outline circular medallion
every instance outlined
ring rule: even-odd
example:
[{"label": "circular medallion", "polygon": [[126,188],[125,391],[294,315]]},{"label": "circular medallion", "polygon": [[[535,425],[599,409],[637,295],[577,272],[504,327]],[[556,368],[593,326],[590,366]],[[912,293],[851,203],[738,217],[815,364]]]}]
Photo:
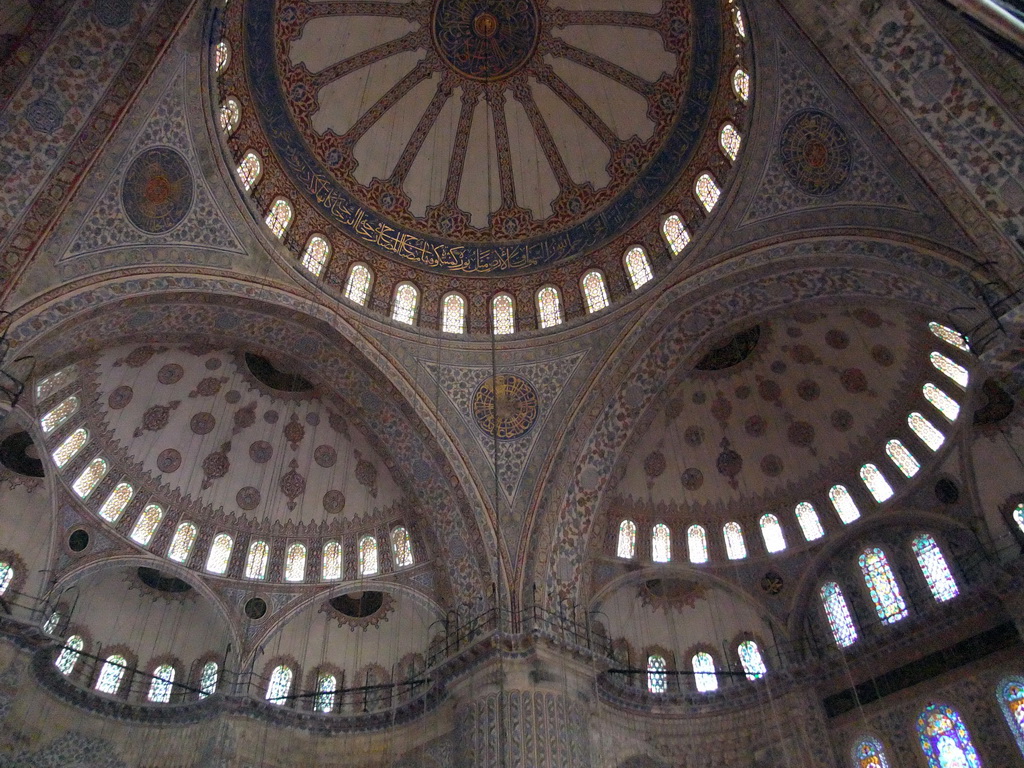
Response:
[{"label": "circular medallion", "polygon": [[108,407],[115,410],[124,408],[131,402],[133,395],[133,391],[131,387],[127,385],[121,385],[111,392],[108,398]]},{"label": "circular medallion", "polygon": [[163,451],[158,455],[157,462],[157,466],[161,473],[173,473],[180,467],[182,459],[180,452],[171,448]]},{"label": "circular medallion", "polygon": [[240,489],[236,495],[236,504],[243,510],[249,511],[255,509],[259,504],[261,500],[261,495],[258,489],[252,486],[247,486]]},{"label": "circular medallion", "polygon": [[124,210],[132,224],[143,231],[152,234],[162,234],[174,228],[185,218],[191,207],[194,195],[194,185],[191,172],[185,159],[177,152],[168,148],[159,147],[144,151],[130,165],[125,175],[122,191],[122,199]]},{"label": "circular medallion", "polygon": [[783,129],[780,146],[783,168],[797,187],[809,195],[822,196],[834,193],[846,182],[851,173],[852,157],[848,136],[840,124],[828,114],[815,110],[803,110],[792,116]]},{"label": "circular medallion", "polygon": [[509,440],[517,438],[527,433],[535,422],[538,414],[538,398],[535,390],[529,382],[518,376],[511,374],[499,374],[494,377],[490,377],[480,384],[473,397],[472,406],[473,415],[479,427],[489,435],[495,435],[502,440]]},{"label": "circular medallion", "polygon": [[175,364],[166,364],[158,371],[157,378],[160,384],[166,385],[170,385],[178,382],[184,376],[184,370],[181,365]]},{"label": "circular medallion", "polygon": [[190,428],[193,433],[199,435],[205,435],[209,433],[214,429],[216,422],[215,416],[208,412],[200,412],[193,415],[190,421]]},{"label": "circular medallion", "polygon": [[538,42],[539,18],[535,3],[531,0],[439,0],[436,4],[433,17],[432,34],[435,47],[442,60],[462,75],[475,80],[496,80],[506,77],[522,67],[532,54]]}]

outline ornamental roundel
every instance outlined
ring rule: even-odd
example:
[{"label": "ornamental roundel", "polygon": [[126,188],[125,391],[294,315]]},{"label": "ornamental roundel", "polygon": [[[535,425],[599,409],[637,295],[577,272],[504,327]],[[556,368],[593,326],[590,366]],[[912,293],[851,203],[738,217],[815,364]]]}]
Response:
[{"label": "ornamental roundel", "polygon": [[852,153],[847,133],[837,121],[826,113],[815,110],[803,110],[793,115],[783,128],[780,147],[783,168],[797,187],[807,194],[818,196],[830,195],[839,190],[851,175]]},{"label": "ornamental roundel", "polygon": [[432,26],[434,44],[442,59],[458,73],[472,79],[495,80],[508,76],[523,66],[536,48],[539,30],[538,8],[531,0],[440,0],[435,4]]},{"label": "ornamental roundel", "polygon": [[488,378],[480,384],[475,393],[472,402],[473,415],[479,428],[488,435],[496,435],[499,440],[512,440],[526,434],[535,423],[539,412],[538,397],[535,389],[527,380],[512,374],[499,374]]},{"label": "ornamental roundel", "polygon": [[178,152],[164,146],[143,151],[130,165],[125,175],[122,190],[122,202],[126,215],[134,226],[148,234],[160,234],[170,231],[184,220],[192,205],[194,194],[194,184],[192,174],[186,161]]}]

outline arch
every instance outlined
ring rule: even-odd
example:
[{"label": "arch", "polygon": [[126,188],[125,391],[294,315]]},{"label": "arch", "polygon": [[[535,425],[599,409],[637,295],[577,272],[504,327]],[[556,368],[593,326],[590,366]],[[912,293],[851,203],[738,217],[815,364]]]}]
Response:
[{"label": "arch", "polygon": [[218,663],[216,661],[210,660],[203,665],[199,680],[199,698],[203,699],[215,693],[219,682],[220,670]]},{"label": "arch", "polygon": [[564,320],[560,290],[555,285],[546,285],[537,290],[535,298],[537,308],[539,328],[544,329],[560,325]]},{"label": "arch", "polygon": [[45,414],[40,420],[40,424],[45,435],[53,432],[79,409],[80,399],[75,395],[71,395]]},{"label": "arch", "polygon": [[930,361],[934,367],[962,388],[966,389],[969,382],[969,374],[966,368],[956,363],[946,355],[937,351],[932,351],[929,356]]},{"label": "arch", "polygon": [[209,551],[205,567],[208,572],[221,575],[226,573],[228,566],[233,545],[233,539],[228,533],[219,533],[214,538]]},{"label": "arch", "polygon": [[858,563],[876,613],[883,624],[891,624],[901,620],[909,614],[906,604],[884,551],[878,547],[869,547],[858,556]]},{"label": "arch", "polygon": [[648,656],[647,665],[647,688],[650,693],[663,694],[667,692],[668,687],[667,664],[663,655],[657,654],[652,654]]},{"label": "arch", "polygon": [[74,431],[52,452],[51,456],[54,463],[58,469],[62,469],[84,446],[88,442],[89,436],[89,431],[82,426]]},{"label": "arch", "polygon": [[840,587],[835,581],[828,581],[820,587],[820,596],[829,627],[837,644],[841,647],[848,647],[857,641],[858,634],[850,613],[848,605]]},{"label": "arch", "polygon": [[225,137],[231,136],[238,127],[241,119],[241,108],[239,102],[233,97],[228,97],[221,105],[219,111],[218,120],[221,131]]},{"label": "arch", "polygon": [[322,581],[332,581],[341,579],[343,575],[343,549],[340,543],[332,540],[328,541],[324,544],[322,554],[321,575]]},{"label": "arch", "polygon": [[957,418],[960,411],[960,406],[956,401],[937,386],[930,382],[923,384],[922,393],[928,402],[932,405],[950,422],[954,422]]},{"label": "arch", "polygon": [[604,274],[598,269],[590,269],[580,278],[580,287],[588,313],[593,313],[609,307],[609,299]]},{"label": "arch", "polygon": [[105,659],[94,686],[97,691],[112,695],[117,694],[128,665],[127,659],[122,654],[112,654]]},{"label": "arch", "polygon": [[830,489],[828,495],[833,506],[843,523],[848,525],[860,518],[860,512],[847,488],[840,484],[836,484]]},{"label": "arch", "polygon": [[277,239],[283,240],[285,234],[292,222],[294,215],[294,210],[290,202],[286,199],[282,197],[278,197],[273,201],[268,209],[264,220],[266,225]]},{"label": "arch", "polygon": [[959,594],[959,589],[953,576],[943,553],[934,537],[928,533],[922,533],[913,538],[911,545],[922,573],[936,602],[944,602],[952,599]]},{"label": "arch", "polygon": [[914,456],[899,439],[891,439],[886,444],[886,452],[890,459],[900,470],[908,478],[915,476],[920,469],[920,464]]},{"label": "arch", "polygon": [[449,292],[442,297],[442,332],[452,334],[462,334],[466,333],[467,300],[460,292]]},{"label": "arch", "polygon": [[687,532],[688,556],[691,563],[699,564],[708,562],[708,548],[707,535],[705,529],[699,525],[695,524],[690,526]]},{"label": "arch", "polygon": [[636,554],[636,547],[637,525],[631,520],[625,519],[620,522],[618,529],[618,537],[616,551],[618,557],[626,559],[633,559]]},{"label": "arch", "polygon": [[633,290],[637,290],[653,279],[653,274],[646,251],[642,246],[636,245],[627,250],[623,257],[623,262],[626,273]]},{"label": "arch", "polygon": [[885,755],[884,747],[878,739],[870,736],[860,738],[854,745],[851,751],[852,768],[889,768],[889,764]]},{"label": "arch", "polygon": [[771,553],[777,553],[786,550],[786,543],[783,531],[777,516],[769,513],[761,516],[759,523],[762,535],[767,551]]},{"label": "arch", "polygon": [[286,704],[288,695],[290,695],[294,673],[291,667],[283,664],[275,667],[270,676],[267,687],[265,697],[266,701],[273,705],[282,706]]},{"label": "arch", "polygon": [[92,492],[109,470],[109,465],[105,459],[101,457],[96,457],[85,467],[72,484],[72,490],[83,500],[89,497]]},{"label": "arch", "polygon": [[706,213],[710,213],[713,209],[719,200],[721,195],[721,189],[710,173],[705,172],[700,175],[695,182],[694,193]]},{"label": "arch", "polygon": [[491,327],[494,335],[507,335],[515,332],[515,301],[512,295],[506,292],[495,294],[490,303],[491,311]]},{"label": "arch", "polygon": [[121,516],[130,501],[134,495],[135,491],[133,487],[130,483],[122,481],[118,483],[105,500],[98,511],[98,515],[107,522],[111,524],[115,524]]},{"label": "arch", "polygon": [[346,298],[361,306],[366,306],[374,281],[374,273],[370,266],[361,262],[356,262],[350,266],[346,280],[344,294]]},{"label": "arch", "polygon": [[667,563],[671,561],[671,532],[668,526],[663,523],[659,523],[652,527],[652,560],[656,563]]},{"label": "arch", "polygon": [[254,540],[249,545],[247,553],[244,574],[247,579],[261,580],[265,579],[268,565],[270,550],[269,546],[266,541],[260,540]]},{"label": "arch", "polygon": [[735,521],[729,521],[723,525],[723,537],[725,542],[727,557],[731,560],[737,560],[746,558],[747,554],[746,546],[741,525]]},{"label": "arch", "polygon": [[413,557],[412,545],[408,530],[402,526],[396,526],[391,533],[391,540],[393,557],[396,568],[403,568],[412,566],[414,564]]},{"label": "arch", "polygon": [[922,750],[928,762],[929,768],[981,768],[981,762],[973,745],[970,734],[959,713],[950,706],[931,703],[918,716],[917,729]]},{"label": "arch", "polygon": [[231,60],[231,48],[229,42],[222,38],[214,47],[213,55],[214,69],[216,75],[222,74],[227,68]]},{"label": "arch", "polygon": [[391,319],[397,322],[408,325],[415,325],[419,305],[420,291],[412,282],[404,281],[397,284],[393,297]]},{"label": "arch", "polygon": [[78,634],[74,634],[67,638],[60,652],[55,659],[55,665],[64,676],[69,676],[73,673],[79,659],[84,648],[84,640],[82,636]]},{"label": "arch", "polygon": [[251,192],[261,178],[263,170],[263,164],[258,154],[251,150],[248,150],[243,157],[236,168],[236,173],[242,185],[245,192]]},{"label": "arch", "polygon": [[750,93],[750,78],[747,72],[741,68],[735,68],[731,79],[734,93],[741,102],[745,104],[748,102]]},{"label": "arch", "polygon": [[315,277],[321,277],[332,252],[332,247],[326,237],[320,234],[312,234],[307,242],[301,257],[301,265],[311,274]]},{"label": "arch", "polygon": [[727,122],[721,128],[719,134],[719,145],[722,151],[729,160],[733,162],[737,159],[742,140],[741,136],[736,128],[731,122]]},{"label": "arch", "polygon": [[740,8],[736,5],[732,4],[731,10],[734,28],[737,34],[740,38],[745,40],[747,36],[745,21]]},{"label": "arch", "polygon": [[176,673],[175,667],[170,664],[165,663],[158,666],[153,671],[147,698],[150,702],[159,703],[169,703],[173,690],[173,685]]},{"label": "arch", "polygon": [[1024,677],[1018,675],[1003,679],[996,687],[996,697],[1001,711],[1020,751],[1024,756]]},{"label": "arch", "polygon": [[907,422],[911,429],[915,434],[931,451],[935,452],[942,446],[945,441],[945,435],[933,425],[934,424],[918,412],[911,412],[907,418]]},{"label": "arch", "polygon": [[305,578],[307,551],[306,546],[299,542],[294,542],[288,546],[285,556],[284,577],[286,582],[296,583],[303,582]]},{"label": "arch", "polygon": [[337,676],[329,672],[323,671],[317,675],[316,688],[317,694],[314,699],[314,710],[321,713],[329,713],[334,710],[336,694],[336,690],[338,686]]},{"label": "arch", "polygon": [[365,535],[360,538],[358,546],[359,558],[359,575],[363,577],[376,575],[379,571],[378,544],[376,538],[371,535]]},{"label": "arch", "polygon": [[881,503],[886,501],[892,497],[894,493],[892,488],[882,473],[874,463],[866,463],[860,469],[859,474],[865,486],[877,502]]},{"label": "arch", "polygon": [[15,569],[13,565],[4,561],[0,561],[0,596],[4,595],[8,590],[13,582],[15,575]]},{"label": "arch", "polygon": [[928,323],[928,327],[933,335],[951,345],[962,351],[971,352],[967,337],[954,329],[934,321]]},{"label": "arch", "polygon": [[764,677],[767,673],[767,668],[760,649],[756,641],[748,639],[739,643],[737,647],[737,654],[747,679],[752,681]]},{"label": "arch", "polygon": [[708,651],[699,651],[692,656],[691,661],[692,669],[694,673],[694,683],[697,691],[703,693],[713,692],[718,689],[718,681],[716,667],[714,658]]},{"label": "arch", "polygon": [[662,222],[661,231],[662,236],[673,256],[679,255],[691,241],[691,235],[682,220],[679,214],[673,213],[666,216]]},{"label": "arch", "polygon": [[825,532],[821,524],[815,507],[810,502],[799,502],[795,508],[795,515],[802,532],[806,541],[810,542],[819,539],[823,537]]},{"label": "arch", "polygon": [[41,403],[46,400],[59,390],[72,381],[77,377],[77,367],[74,365],[69,365],[47,375],[38,381],[35,387],[35,395],[37,403]]},{"label": "arch", "polygon": [[164,516],[164,509],[160,504],[151,503],[146,505],[134,524],[130,534],[131,539],[142,546],[149,545]]},{"label": "arch", "polygon": [[198,534],[198,529],[194,524],[188,521],[182,521],[177,527],[166,554],[167,558],[175,562],[184,563],[187,561]]}]

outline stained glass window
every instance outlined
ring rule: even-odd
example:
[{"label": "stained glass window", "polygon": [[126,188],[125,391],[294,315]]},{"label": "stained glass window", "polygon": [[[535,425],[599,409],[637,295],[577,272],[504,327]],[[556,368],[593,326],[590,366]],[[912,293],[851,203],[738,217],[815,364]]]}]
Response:
[{"label": "stained glass window", "polygon": [[219,75],[225,71],[230,61],[230,44],[225,40],[220,40],[214,48],[214,63],[215,73]]},{"label": "stained glass window", "polygon": [[285,562],[285,580],[288,582],[302,582],[305,577],[306,557],[307,553],[306,548],[302,543],[294,542],[287,548]]},{"label": "stained glass window", "polygon": [[413,555],[410,536],[406,528],[399,526],[392,530],[391,538],[395,564],[397,568],[406,567],[413,565]]},{"label": "stained glass window", "polygon": [[748,74],[741,68],[737,68],[734,72],[732,78],[732,83],[734,92],[739,99],[744,103],[748,102],[750,89],[750,79]]},{"label": "stained glass window", "polygon": [[912,547],[915,553],[920,568],[936,601],[944,602],[956,597],[960,592],[943,554],[934,537],[929,534],[921,534],[912,540]]},{"label": "stained glass window", "polygon": [[43,430],[47,434],[52,433],[55,429],[63,423],[78,409],[80,402],[77,396],[72,395],[64,400],[59,404],[43,416],[40,422]]},{"label": "stained glass window", "polygon": [[333,674],[323,673],[318,676],[317,687],[317,693],[314,703],[314,707],[317,712],[326,713],[331,713],[334,707],[337,685],[337,679]]},{"label": "stained glass window", "polygon": [[948,377],[960,386],[966,388],[969,381],[969,375],[967,370],[941,353],[934,351],[930,353],[930,359],[934,367]]},{"label": "stained glass window", "polygon": [[705,529],[701,526],[696,524],[690,526],[687,532],[688,555],[691,563],[706,563],[708,560],[708,552],[707,537]]},{"label": "stained glass window", "polygon": [[908,424],[913,431],[932,451],[936,451],[941,447],[945,440],[945,436],[931,422],[918,412],[912,412],[908,417]]},{"label": "stained glass window", "polygon": [[955,421],[959,414],[960,408],[959,404],[948,395],[932,383],[925,383],[922,389],[925,398],[934,406],[950,421]]},{"label": "stained glass window", "polygon": [[146,506],[135,523],[130,535],[131,539],[142,546],[148,546],[163,517],[164,511],[160,505],[152,503]]},{"label": "stained glass window", "polygon": [[1024,503],[1017,504],[1013,511],[1012,516],[1019,529],[1024,533]]},{"label": "stained glass window", "polygon": [[717,690],[718,683],[713,656],[706,652],[699,652],[692,657],[692,664],[696,689],[700,692],[709,692]]},{"label": "stained glass window", "polygon": [[375,575],[378,571],[379,566],[378,561],[378,550],[376,538],[367,534],[361,538],[359,542],[359,570],[360,576],[370,576]]},{"label": "stained glass window", "polygon": [[270,207],[265,218],[265,222],[267,226],[278,239],[282,239],[293,218],[293,209],[290,203],[284,198],[278,198],[273,201]]},{"label": "stained glass window", "polygon": [[933,335],[955,347],[963,351],[971,351],[966,338],[957,331],[944,325],[934,322],[930,322],[928,326]]},{"label": "stained glass window", "polygon": [[741,526],[738,522],[730,521],[723,526],[723,532],[726,548],[728,558],[733,560],[742,559],[747,556],[747,552]]},{"label": "stained glass window", "polygon": [[982,764],[973,745],[969,732],[958,712],[950,707],[933,703],[928,705],[921,713],[918,718],[917,728],[922,750],[927,759],[929,768],[981,768]]},{"label": "stained glass window", "polygon": [[130,483],[124,482],[120,482],[108,496],[98,511],[98,515],[103,519],[112,524],[117,522],[134,494],[134,488]]},{"label": "stained glass window", "polygon": [[748,680],[755,680],[764,677],[767,672],[767,668],[759,648],[756,642],[752,640],[747,640],[740,643],[738,647],[738,653],[743,669]]},{"label": "stained glass window", "polygon": [[148,694],[149,701],[159,703],[169,703],[173,688],[173,683],[176,672],[173,666],[167,664],[158,666],[154,671]]},{"label": "stained glass window", "polygon": [[733,22],[738,35],[742,38],[746,39],[746,30],[743,16],[741,10],[737,7],[733,5],[732,10]]},{"label": "stained glass window", "polygon": [[118,654],[115,654],[108,657],[103,664],[95,685],[95,689],[103,693],[110,694],[116,694],[126,669],[127,663],[126,658]]},{"label": "stained glass window", "polygon": [[908,616],[906,605],[884,552],[876,547],[866,549],[859,557],[858,561],[873,604],[877,614],[884,624],[892,624]]},{"label": "stained glass window", "polygon": [[79,497],[83,499],[87,498],[99,482],[106,474],[108,470],[108,464],[103,458],[97,457],[91,461],[89,465],[84,469],[72,484],[72,488]]},{"label": "stained glass window", "polygon": [[462,334],[466,332],[466,300],[462,295],[455,293],[449,293],[442,300],[442,329],[445,333],[456,334]]},{"label": "stained glass window", "polygon": [[188,558],[197,535],[198,531],[195,525],[189,522],[182,522],[178,526],[174,535],[167,553],[167,557],[172,560],[183,564]]},{"label": "stained glass window", "polygon": [[698,199],[706,212],[710,212],[718,202],[721,192],[719,187],[712,177],[707,172],[699,176],[695,185],[695,192]]},{"label": "stained glass window", "polygon": [[741,143],[741,137],[734,125],[730,123],[726,123],[722,128],[720,132],[720,145],[724,153],[731,161],[735,161],[738,155]]},{"label": "stained glass window", "polygon": [[867,463],[861,467],[859,474],[862,480],[876,501],[881,503],[891,498],[893,494],[893,490],[888,482],[877,466],[871,463]]},{"label": "stained glass window", "polygon": [[591,270],[584,275],[581,281],[581,286],[587,307],[587,312],[592,313],[605,308],[609,305],[609,300],[604,278],[601,272],[597,270]]},{"label": "stained glass window", "polygon": [[846,487],[838,484],[829,489],[829,498],[840,518],[844,524],[849,524],[860,518],[860,512]]},{"label": "stained glass window", "polygon": [[0,595],[5,594],[13,580],[14,574],[14,570],[13,566],[6,562],[0,562]]},{"label": "stained glass window", "polygon": [[853,750],[853,758],[854,768],[889,768],[889,764],[885,756],[883,748],[880,742],[873,738],[868,737],[861,740],[856,744]]},{"label": "stained glass window", "polygon": [[336,541],[329,541],[323,546],[322,561],[322,579],[325,581],[337,580],[342,578],[342,547],[340,543]]},{"label": "stained glass window", "polygon": [[553,286],[544,286],[536,293],[536,300],[539,318],[539,328],[544,329],[558,325],[563,322],[560,296],[558,289]]},{"label": "stained glass window", "polygon": [[630,559],[634,558],[636,553],[636,540],[637,528],[634,522],[627,519],[620,522],[618,535],[617,552],[617,556],[621,558]]},{"label": "stained glass window", "polygon": [[261,176],[262,170],[262,164],[258,155],[251,151],[248,151],[239,164],[237,168],[237,174],[246,192],[251,191]]},{"label": "stained glass window", "polygon": [[403,324],[414,325],[419,297],[419,291],[412,283],[404,282],[398,284],[395,291],[392,310],[392,319]]},{"label": "stained glass window", "polygon": [[830,628],[837,644],[841,647],[848,647],[858,640],[858,634],[851,617],[848,606],[839,585],[834,582],[827,582],[820,588],[820,595]]},{"label": "stained glass window", "polygon": [[647,255],[644,249],[639,246],[634,246],[627,251],[624,257],[624,262],[626,271],[631,284],[634,290],[638,289],[654,278]]},{"label": "stained glass window", "polygon": [[672,214],[666,217],[662,225],[662,234],[671,251],[673,256],[678,255],[690,242],[691,236],[678,214]]},{"label": "stained glass window", "polygon": [[906,477],[913,477],[920,469],[920,464],[913,455],[899,439],[890,439],[886,445],[886,453],[893,462]]},{"label": "stained glass window", "polygon": [[209,661],[203,666],[201,674],[199,687],[200,689],[199,698],[202,699],[212,695],[216,690],[219,677],[219,668],[217,662],[213,661]]},{"label": "stained glass window", "polygon": [[812,541],[818,539],[824,536],[824,531],[817,513],[813,505],[808,502],[802,502],[796,505],[795,512],[798,522],[806,541]]},{"label": "stained glass window", "polygon": [[1020,750],[1024,754],[1024,678],[1012,678],[1000,684],[997,695],[1000,707]]},{"label": "stained glass window", "polygon": [[78,661],[84,648],[84,641],[82,637],[78,635],[73,635],[66,640],[62,649],[55,659],[55,664],[62,674],[66,675],[70,675]]},{"label": "stained glass window", "polygon": [[284,705],[291,688],[293,673],[291,669],[285,665],[279,665],[273,671],[270,678],[266,694],[266,700],[272,704],[279,705]]},{"label": "stained glass window", "polygon": [[506,293],[502,293],[495,295],[491,302],[492,318],[492,326],[494,335],[504,335],[514,333],[515,329],[514,312],[514,301],[511,295]]},{"label": "stained glass window", "polygon": [[[53,611],[47,619],[43,627],[44,634],[55,634],[60,624],[62,617],[60,611]],[[3,578],[0,576],[0,587],[3,587]],[[4,590],[0,590],[0,594],[2,594]]]},{"label": "stained glass window", "polygon": [[58,468],[62,468],[78,453],[88,440],[89,436],[88,431],[84,428],[78,428],[73,432],[53,451],[52,456],[55,464]]},{"label": "stained glass window", "polygon": [[667,525],[660,523],[654,526],[652,530],[652,558],[654,562],[670,562],[671,558],[671,534]]},{"label": "stained glass window", "polygon": [[658,694],[667,692],[667,666],[664,657],[654,654],[649,656],[647,667],[647,684],[649,692]]},{"label": "stained glass window", "polygon": [[40,401],[44,400],[71,381],[75,378],[77,372],[75,366],[72,365],[48,375],[38,382],[36,386],[36,398]]},{"label": "stained glass window", "polygon": [[205,569],[211,573],[220,574],[226,573],[233,545],[233,540],[231,536],[225,533],[220,533],[215,536],[209,551]]},{"label": "stained glass window", "polygon": [[318,234],[314,234],[309,239],[302,255],[301,262],[302,266],[315,277],[321,276],[331,253],[331,247],[326,238]]},{"label": "stained glass window", "polygon": [[785,550],[786,544],[783,532],[779,521],[776,515],[772,514],[765,514],[759,519],[760,527],[767,551],[771,553],[776,553]]},{"label": "stained glass window", "polygon": [[221,130],[226,136],[230,136],[237,128],[240,122],[241,116],[241,109],[237,100],[233,98],[227,98],[220,108],[219,117],[219,122]]}]

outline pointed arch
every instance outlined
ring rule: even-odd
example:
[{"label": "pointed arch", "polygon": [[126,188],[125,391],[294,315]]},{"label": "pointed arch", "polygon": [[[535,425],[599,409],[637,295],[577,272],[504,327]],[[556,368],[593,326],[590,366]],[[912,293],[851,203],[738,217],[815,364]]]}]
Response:
[{"label": "pointed arch", "polygon": [[307,242],[301,258],[301,265],[316,278],[321,276],[332,253],[332,248],[329,241],[322,234],[312,234]]},{"label": "pointed arch", "polygon": [[996,695],[998,703],[1009,728],[1020,751],[1024,756],[1024,677],[1015,676],[1001,681],[997,687]]},{"label": "pointed arch", "polygon": [[374,274],[369,266],[361,262],[350,265],[346,281],[344,294],[346,298],[361,306],[366,306],[374,280]]},{"label": "pointed arch", "polygon": [[708,562],[708,548],[707,535],[705,529],[699,525],[695,524],[690,526],[687,532],[688,555],[691,563],[699,564]]},{"label": "pointed arch", "polygon": [[536,302],[540,329],[545,329],[559,325],[564,322],[561,298],[558,288],[552,285],[545,285],[536,292]]},{"label": "pointed arch", "polygon": [[627,250],[623,257],[623,262],[626,273],[631,285],[635,291],[653,279],[653,274],[646,251],[642,246],[636,245]]},{"label": "pointed arch", "polygon": [[494,296],[491,300],[491,316],[492,330],[495,335],[507,335],[515,332],[515,301],[511,294],[503,292]]},{"label": "pointed arch", "polygon": [[671,561],[671,532],[668,526],[663,523],[657,523],[652,530],[652,560],[657,563],[666,563]]},{"label": "pointed arch", "polygon": [[420,291],[412,282],[403,281],[396,286],[393,298],[391,316],[394,321],[408,325],[415,325],[420,297]]},{"label": "pointed arch", "polygon": [[890,624],[900,621],[908,615],[907,607],[884,551],[877,547],[869,547],[860,554],[858,562],[876,612],[883,624]]},{"label": "pointed arch", "polygon": [[786,543],[782,528],[777,516],[769,513],[761,516],[759,523],[767,552],[776,553],[786,550]]},{"label": "pointed arch", "polygon": [[858,634],[850,613],[848,605],[840,587],[836,582],[830,581],[822,585],[820,589],[820,596],[829,626],[836,642],[841,647],[848,647],[857,641]]},{"label": "pointed arch", "polygon": [[580,281],[580,287],[584,298],[588,313],[593,313],[609,307],[609,298],[603,273],[597,269],[591,269],[584,274]]},{"label": "pointed arch", "polygon": [[464,296],[457,292],[451,292],[442,297],[442,332],[450,334],[466,334],[466,324],[467,302]]},{"label": "pointed arch", "polygon": [[981,768],[981,762],[973,745],[970,734],[958,711],[949,706],[931,703],[919,715],[917,725],[921,748],[928,762],[929,768]]}]

